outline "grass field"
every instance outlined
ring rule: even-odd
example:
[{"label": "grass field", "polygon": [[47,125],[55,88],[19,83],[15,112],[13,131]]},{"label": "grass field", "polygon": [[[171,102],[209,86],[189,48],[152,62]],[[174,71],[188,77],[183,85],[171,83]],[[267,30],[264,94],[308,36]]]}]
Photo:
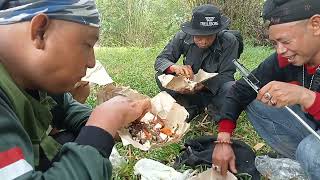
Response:
[{"label": "grass field", "polygon": [[[122,85],[129,86],[143,94],[153,97],[155,95],[159,92],[154,79],[154,74],[155,72],[153,67],[155,59],[162,49],[163,48],[96,48],[96,59],[101,61],[106,68],[108,72],[116,83]],[[185,140],[203,135],[216,134],[215,128],[216,128],[215,124],[208,122],[200,122],[204,117],[199,115],[198,120],[192,122],[190,131],[186,134],[181,142],[173,144],[157,149],[145,152],[135,149],[131,146],[123,147],[121,143],[117,143],[116,146],[122,156],[124,156],[127,160],[128,164],[114,171],[113,176],[114,179],[138,179],[138,177],[133,174],[133,166],[140,158],[148,158],[156,160],[167,165],[171,166],[182,147]],[[251,69],[257,66],[261,61],[272,53],[271,49],[267,47],[254,47],[246,44],[245,50],[241,57],[241,62]],[[236,131],[234,137],[238,138],[246,142],[252,147],[258,143],[262,142],[246,119],[245,113],[242,113],[239,119]],[[88,100],[89,104],[94,107],[96,103],[95,98],[95,91],[93,91]],[[271,150],[266,146],[255,153],[262,154]],[[236,74],[237,79],[240,74]]]}]

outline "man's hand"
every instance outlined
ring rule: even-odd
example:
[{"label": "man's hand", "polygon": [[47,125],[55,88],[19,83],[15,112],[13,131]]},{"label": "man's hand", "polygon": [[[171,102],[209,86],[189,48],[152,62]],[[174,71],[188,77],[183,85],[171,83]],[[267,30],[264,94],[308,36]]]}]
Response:
[{"label": "man's hand", "polygon": [[[220,170],[222,175],[225,176],[227,175],[227,170],[230,169],[232,173],[237,173],[236,167],[235,164],[235,160],[236,158],[232,148],[230,144],[216,144],[212,155],[212,161],[213,165],[218,166]],[[230,141],[231,137],[230,133],[222,132],[221,131],[218,135],[217,140],[226,141]]]},{"label": "man's hand", "polygon": [[134,121],[143,116],[146,112],[150,111],[151,107],[151,103],[149,99],[147,99],[136,101],[130,100],[129,98],[121,96],[117,96],[113,98],[96,107],[93,111],[86,125],[87,126],[95,126],[103,129],[108,132],[114,137],[117,131],[117,130]]},{"label": "man's hand", "polygon": [[172,65],[170,68],[173,72],[180,76],[183,76],[188,78],[192,80],[194,75],[194,74],[190,65]]},{"label": "man's hand", "polygon": [[268,105],[277,107],[281,107],[293,105],[297,104],[301,105],[304,109],[308,108],[314,103],[316,95],[315,92],[301,86],[300,86],[293,84],[282,82],[277,81],[273,81],[261,88],[257,96],[257,100],[258,100]]}]

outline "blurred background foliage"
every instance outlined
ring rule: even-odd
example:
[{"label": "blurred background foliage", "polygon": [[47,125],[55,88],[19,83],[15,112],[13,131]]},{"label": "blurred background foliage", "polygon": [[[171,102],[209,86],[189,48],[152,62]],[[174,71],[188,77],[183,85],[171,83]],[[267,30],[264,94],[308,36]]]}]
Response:
[{"label": "blurred background foliage", "polygon": [[99,45],[106,47],[153,47],[165,44],[180,28],[181,23],[189,20],[191,16],[193,8],[201,4],[211,3],[218,6],[225,15],[229,17],[232,21],[230,29],[236,29],[241,31],[246,40],[250,40],[256,45],[265,45],[267,42],[261,18],[260,18],[263,0],[97,0],[97,4],[101,14],[102,23],[101,34]]},{"label": "blurred background foliage", "polygon": [[155,45],[171,36],[179,29],[179,25],[184,21],[184,18],[189,11],[183,3],[177,0],[104,0],[98,0],[97,3],[101,13],[102,19],[102,24],[100,44],[102,46],[110,46],[108,47],[123,46],[148,47]]}]

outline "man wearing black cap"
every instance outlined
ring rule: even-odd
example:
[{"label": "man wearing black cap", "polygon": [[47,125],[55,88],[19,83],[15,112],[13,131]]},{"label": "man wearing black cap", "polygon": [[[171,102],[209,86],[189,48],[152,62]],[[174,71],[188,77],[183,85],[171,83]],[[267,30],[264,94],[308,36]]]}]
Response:
[{"label": "man wearing black cap", "polygon": [[[233,34],[226,32],[221,34],[221,31],[227,28],[230,22],[229,18],[222,16],[218,8],[209,4],[196,7],[193,11],[191,22],[187,22],[181,25],[182,32],[178,32],[175,36],[164,49],[157,58],[155,64],[155,70],[157,71],[156,78],[157,83],[161,90],[165,90],[174,97],[177,101],[179,103],[185,107],[189,113],[189,120],[190,120],[202,111],[207,105],[212,110],[220,107],[227,89],[231,86],[234,79],[235,67],[232,62],[233,59],[237,58],[239,44],[236,38]],[[162,87],[158,79],[158,76],[164,73],[169,74],[181,75],[192,79],[193,75],[197,73],[200,69],[212,73],[219,73],[218,75],[195,87],[194,91],[184,89],[178,92],[166,89]],[[179,65],[175,64],[179,59],[182,54],[184,57],[183,65]]]},{"label": "man wearing black cap", "polygon": [[285,157],[297,160],[310,179],[319,179],[320,175],[320,158],[319,154],[320,150],[320,141],[313,135],[290,114],[283,106],[288,106],[306,122],[312,128],[319,133],[320,115],[320,15],[320,0],[267,0],[264,6],[263,19],[269,24],[269,38],[274,44],[276,48],[276,52],[270,56],[263,62],[252,72],[260,81],[259,85],[261,88],[257,94],[243,79],[237,81],[227,94],[221,112],[222,116],[219,122],[218,135],[218,140],[214,149],[212,157],[213,164],[220,166],[224,175],[229,168],[232,172],[236,172],[235,159],[234,153],[231,147],[231,135],[236,125],[236,121],[242,110],[246,110],[250,122],[262,138],[275,150],[281,155]]}]

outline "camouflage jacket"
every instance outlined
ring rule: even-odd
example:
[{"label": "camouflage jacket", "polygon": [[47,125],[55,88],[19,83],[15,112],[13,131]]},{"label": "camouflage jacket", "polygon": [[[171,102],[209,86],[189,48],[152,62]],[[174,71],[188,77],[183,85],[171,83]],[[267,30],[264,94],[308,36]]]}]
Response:
[{"label": "camouflage jacket", "polygon": [[[83,126],[91,113],[91,109],[75,101],[69,93],[54,96],[55,104],[51,112],[47,102],[48,98],[35,97],[18,88],[13,82],[9,75],[0,63],[0,73],[1,77],[0,82],[0,180],[13,179],[95,179],[110,179],[111,175],[111,165],[108,159],[114,144],[112,136],[101,128]],[[74,142],[70,142],[62,145],[56,156],[55,161],[46,171],[39,171],[36,166],[39,156],[39,148],[36,147],[41,143],[46,135],[49,125],[53,125],[71,132],[77,136]]]}]

